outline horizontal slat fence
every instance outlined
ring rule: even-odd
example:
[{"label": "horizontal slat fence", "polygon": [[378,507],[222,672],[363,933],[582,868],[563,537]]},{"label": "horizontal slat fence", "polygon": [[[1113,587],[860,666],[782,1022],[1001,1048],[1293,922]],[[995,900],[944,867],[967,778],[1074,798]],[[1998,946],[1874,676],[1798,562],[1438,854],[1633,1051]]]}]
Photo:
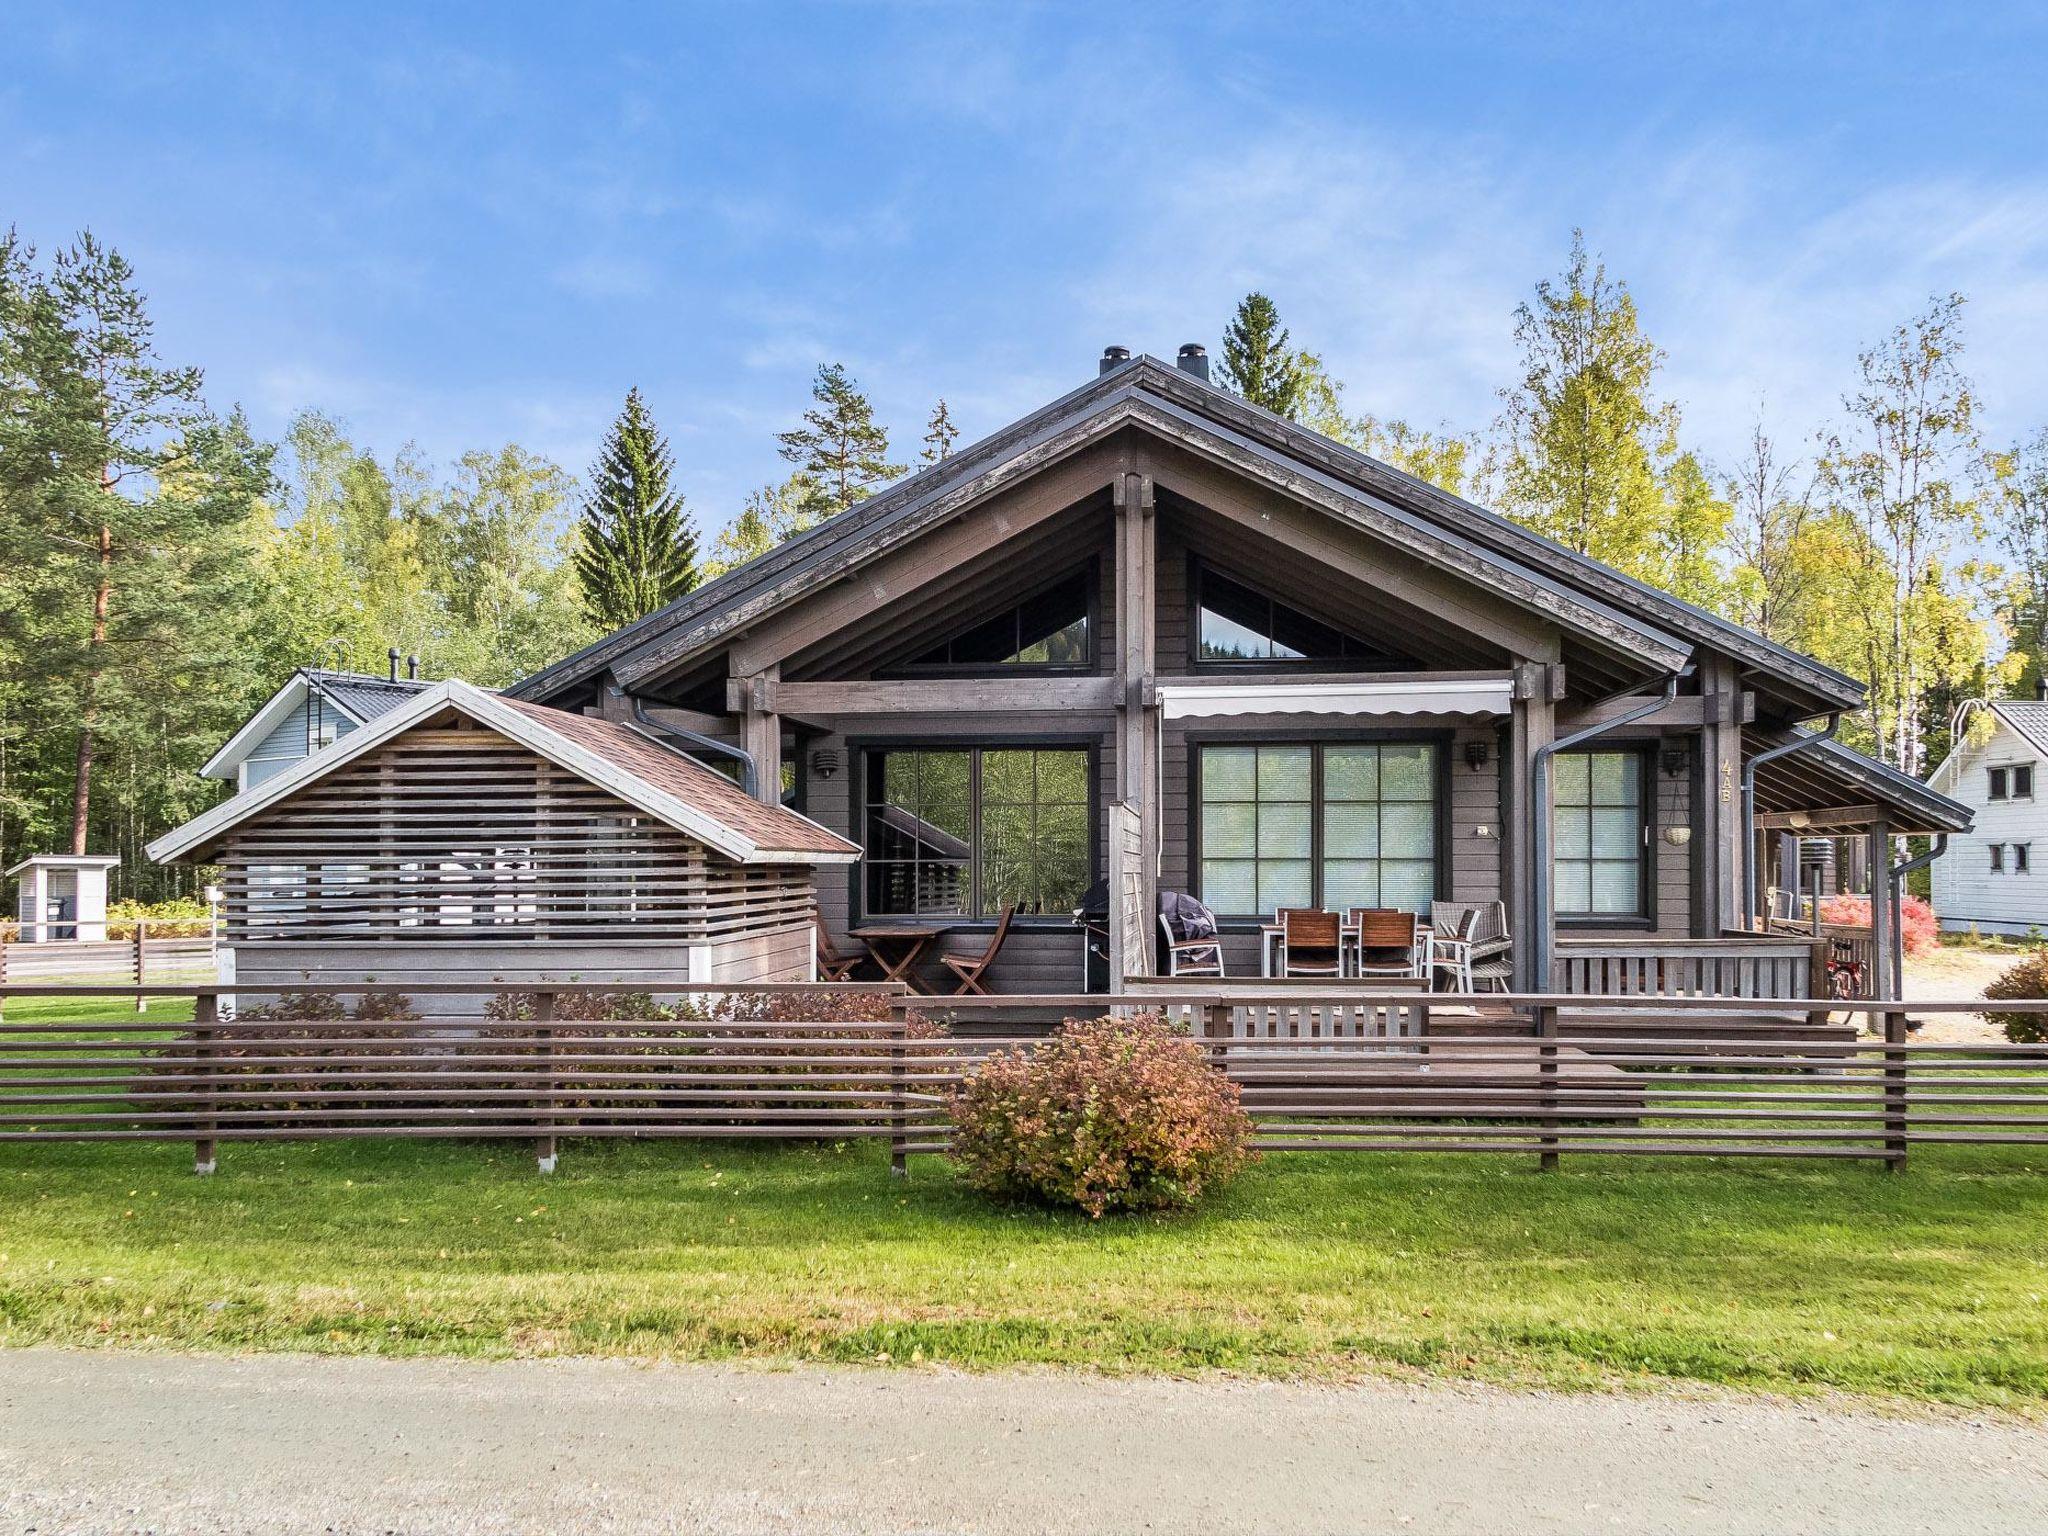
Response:
[{"label": "horizontal slat fence", "polygon": [[[1877,1011],[1884,1033],[1851,1041],[1708,1032],[1696,1021],[1680,1036],[1653,1020],[1628,1033],[1630,998],[1520,997],[1530,1027],[1517,1038],[1398,1032],[1252,1036],[1231,1027],[1243,999],[1193,991],[1179,996],[944,1000],[957,1018],[979,1013],[985,1032],[937,1036],[904,1015],[875,1022],[586,1022],[558,1016],[561,994],[605,989],[593,983],[532,994],[531,1017],[412,1020],[220,1020],[213,988],[157,988],[196,999],[194,1024],[172,1029],[111,1017],[53,1027],[17,1022],[0,1026],[0,1141],[190,1140],[206,1170],[219,1142],[340,1137],[529,1138],[543,1167],[552,1167],[561,1137],[885,1138],[895,1162],[949,1148],[951,1096],[994,1051],[1034,1051],[1045,1038],[1001,1023],[1009,1005],[1070,1014],[1169,1007],[1199,1021],[1200,1048],[1238,1088],[1262,1149],[1534,1153],[1546,1168],[1574,1153],[1861,1158],[1901,1166],[1915,1143],[2048,1144],[2048,1046],[1911,1042],[1902,1013]],[[1396,1016],[1417,1006],[1414,993],[1358,994],[1355,1006]],[[1737,1003],[1689,999],[1685,1008],[1706,1018],[1731,1017]],[[1915,1012],[1964,1012],[1982,1003],[1913,1004]],[[1606,1032],[1579,1035],[1566,1020],[1600,1017]],[[330,990],[366,994],[407,989],[349,983]],[[1476,999],[1432,998],[1428,1012]],[[7,994],[48,995],[61,989],[14,987]],[[806,985],[746,991],[832,992]]]},{"label": "horizontal slat fence", "polygon": [[1561,991],[1593,997],[1634,996],[1801,1000],[1827,995],[1814,970],[1815,939],[1732,935],[1711,939],[1616,938],[1560,940],[1556,946],[1557,985]]}]

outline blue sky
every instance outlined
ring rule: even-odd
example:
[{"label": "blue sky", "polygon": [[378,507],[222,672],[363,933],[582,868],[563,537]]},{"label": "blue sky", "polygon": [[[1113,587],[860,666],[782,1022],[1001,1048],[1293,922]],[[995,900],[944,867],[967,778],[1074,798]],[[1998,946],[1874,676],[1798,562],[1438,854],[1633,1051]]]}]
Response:
[{"label": "blue sky", "polygon": [[1513,373],[1512,308],[1562,260],[1574,224],[1633,288],[1694,442],[1728,462],[1759,408],[1787,440],[1810,435],[1849,383],[1855,352],[1940,290],[1969,295],[1970,363],[1998,438],[2048,425],[2047,6],[1769,5],[754,5],[437,7],[413,17],[375,5],[56,7],[0,1],[0,218],[46,246],[87,225],[128,253],[150,292],[166,354],[205,366],[215,403],[241,402],[266,433],[306,406],[336,414],[381,452],[413,439],[437,458],[514,439],[582,472],[627,386],[639,383],[671,439],[699,521],[717,527],[749,488],[782,474],[771,434],[793,422],[818,361],[844,360],[906,449],[940,394],[972,437],[1082,381],[1109,341],[1159,353],[1217,338],[1234,299],[1259,286],[1349,385],[1353,407],[1468,428],[1490,420]]}]

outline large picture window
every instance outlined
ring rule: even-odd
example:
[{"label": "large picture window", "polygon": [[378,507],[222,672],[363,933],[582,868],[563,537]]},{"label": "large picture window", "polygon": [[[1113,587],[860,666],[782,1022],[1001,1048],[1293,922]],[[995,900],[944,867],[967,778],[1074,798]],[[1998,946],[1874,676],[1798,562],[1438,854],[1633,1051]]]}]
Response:
[{"label": "large picture window", "polygon": [[1217,912],[1235,916],[1265,915],[1287,906],[1386,907],[1422,912],[1437,894],[1439,750],[1433,743],[1206,744],[1199,749],[1201,899]]},{"label": "large picture window", "polygon": [[1089,752],[1082,748],[874,748],[865,756],[865,909],[872,916],[989,917],[1012,905],[1020,915],[1066,914],[1079,904],[1092,878]]},{"label": "large picture window", "polygon": [[1561,753],[1555,760],[1555,902],[1559,917],[1635,918],[1647,915],[1646,847],[1643,811],[1644,756],[1638,752]]}]

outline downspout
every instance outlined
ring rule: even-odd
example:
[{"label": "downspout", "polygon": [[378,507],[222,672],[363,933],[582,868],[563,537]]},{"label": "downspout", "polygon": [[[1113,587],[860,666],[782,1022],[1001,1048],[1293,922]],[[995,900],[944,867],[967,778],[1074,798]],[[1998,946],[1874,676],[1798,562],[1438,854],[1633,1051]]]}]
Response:
[{"label": "downspout", "polygon": [[647,713],[643,702],[636,695],[632,700],[632,715],[635,722],[648,731],[673,738],[701,752],[709,752],[736,761],[739,767],[741,788],[751,797],[755,793],[757,773],[754,757],[744,749],[709,736],[651,718]]},{"label": "downspout", "polygon": [[1896,993],[1903,995],[1903,964],[1904,954],[1901,912],[1904,880],[1910,874],[1929,865],[1946,851],[1949,841],[1949,833],[1937,833],[1927,852],[1889,867],[1886,897],[1892,907],[1890,980]]},{"label": "downspout", "polygon": [[1665,680],[1661,696],[1610,720],[1592,725],[1535,749],[1531,772],[1531,842],[1535,876],[1532,942],[1535,946],[1534,991],[1540,994],[1550,992],[1554,957],[1551,912],[1554,878],[1550,849],[1552,831],[1549,796],[1550,760],[1558,753],[1639,721],[1669,706],[1675,698],[1681,673],[1673,673]]},{"label": "downspout", "polygon": [[1755,857],[1755,791],[1757,770],[1764,764],[1777,758],[1808,749],[1820,742],[1834,739],[1841,720],[1841,711],[1829,713],[1826,726],[1819,732],[1800,736],[1796,740],[1762,751],[1745,762],[1741,778],[1744,879],[1740,914],[1745,932],[1753,928],[1761,899],[1761,869]]}]

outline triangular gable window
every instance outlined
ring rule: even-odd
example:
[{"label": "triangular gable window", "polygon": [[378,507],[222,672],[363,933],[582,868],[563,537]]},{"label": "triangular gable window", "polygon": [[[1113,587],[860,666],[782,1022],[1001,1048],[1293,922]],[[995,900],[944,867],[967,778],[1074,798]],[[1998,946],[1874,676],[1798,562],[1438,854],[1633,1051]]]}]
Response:
[{"label": "triangular gable window", "polygon": [[1081,668],[1092,664],[1092,572],[1083,570],[1007,608],[911,659],[914,668]]},{"label": "triangular gable window", "polygon": [[1384,652],[1320,622],[1266,594],[1222,576],[1205,567],[1197,567],[1196,660],[1206,664],[1284,664],[1351,661],[1384,657]]}]

